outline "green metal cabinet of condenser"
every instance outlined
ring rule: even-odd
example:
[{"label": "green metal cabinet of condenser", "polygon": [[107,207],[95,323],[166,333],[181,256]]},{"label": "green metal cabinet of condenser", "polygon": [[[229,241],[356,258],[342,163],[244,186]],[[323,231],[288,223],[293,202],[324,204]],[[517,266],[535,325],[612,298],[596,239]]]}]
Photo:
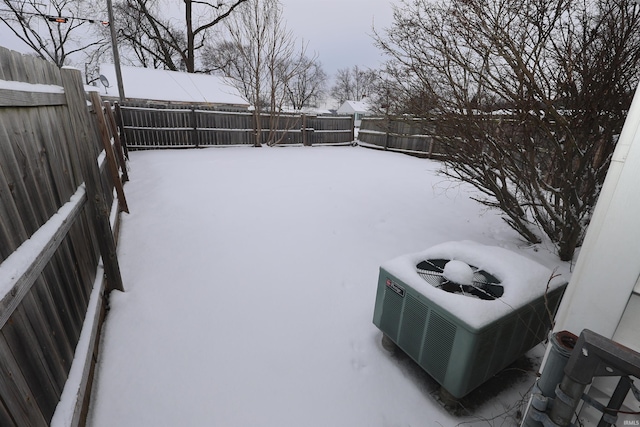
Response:
[{"label": "green metal cabinet of condenser", "polygon": [[[403,256],[381,266],[378,280],[373,323],[455,398],[463,397],[534,347],[546,338],[554,315],[566,286],[566,281],[554,276],[550,270],[520,255],[502,248],[481,245],[473,242],[448,242],[421,253]],[[473,269],[474,279],[472,291],[481,288],[479,297],[456,287],[454,293],[440,273],[447,262],[454,259],[464,261]],[[484,297],[489,293],[481,289],[490,289],[493,297]]]}]

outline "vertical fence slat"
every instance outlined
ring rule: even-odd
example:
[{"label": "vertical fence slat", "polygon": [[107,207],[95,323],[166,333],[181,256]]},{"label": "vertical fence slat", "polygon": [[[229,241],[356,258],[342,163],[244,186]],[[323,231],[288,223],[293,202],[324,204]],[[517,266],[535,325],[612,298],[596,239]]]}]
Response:
[{"label": "vertical fence slat", "polygon": [[124,182],[128,181],[128,174],[126,165],[126,161],[119,133],[118,132],[117,126],[111,106],[108,100],[103,102],[106,115],[107,122],[109,129],[114,141],[114,146],[118,161],[119,166],[122,172],[122,181]]},{"label": "vertical fence slat", "polygon": [[3,165],[3,172],[8,183],[10,192],[13,196],[13,200],[11,203],[15,205],[17,217],[11,219],[13,220],[17,230],[24,229],[26,233],[26,238],[33,234],[41,224],[39,224],[37,212],[32,203],[32,198],[22,177],[24,173],[21,167],[26,166],[26,158],[20,146],[24,143],[20,129],[16,129],[18,119],[17,115],[8,113],[3,119],[4,129],[7,129],[0,136],[0,140],[5,140],[9,143],[4,148],[0,154],[0,161]]},{"label": "vertical fence slat", "polygon": [[[0,262],[9,256],[29,235],[26,230],[21,219],[21,215],[12,195],[12,190],[15,185],[9,175],[5,175],[5,166],[0,171],[0,236],[4,245],[0,245]],[[0,151],[0,163],[4,165],[7,158],[4,154],[9,151],[8,144],[4,144],[4,141],[9,141],[4,126],[0,126],[0,141],[5,149]]]},{"label": "vertical fence slat", "polygon": [[36,336],[27,316],[23,311],[34,304],[32,298],[28,296],[20,307],[14,311],[11,321],[6,324],[1,332],[9,345],[14,356],[20,363],[25,384],[29,389],[40,412],[45,419],[50,419],[52,416],[62,391],[49,368],[40,343]]},{"label": "vertical fence slat", "polygon": [[[90,96],[99,131],[99,135],[106,155],[107,162],[107,166],[117,193],[118,199],[120,203],[120,209],[125,212],[129,212],[124,191],[118,170],[116,159],[112,145],[110,135],[103,111],[103,107],[99,95],[95,92],[91,92]],[[109,228],[109,230],[111,235],[113,234]]]},{"label": "vertical fence slat", "polygon": [[0,364],[0,395],[3,396],[3,402],[11,415],[11,422],[6,425],[41,427],[47,426],[48,422],[40,411],[36,404],[35,398],[26,381],[22,374],[20,365],[12,353],[11,347],[5,338],[4,333],[0,333],[0,359],[3,361]]},{"label": "vertical fence slat", "polygon": [[124,127],[122,117],[122,111],[120,105],[117,101],[114,105],[115,112],[114,117],[117,126],[120,130],[120,139],[122,146],[122,150],[126,158],[128,158],[128,151],[127,147],[128,143],[126,136],[127,136]]},{"label": "vertical fence slat", "polygon": [[86,142],[92,140],[87,130],[91,127],[89,121],[88,112],[80,107],[85,105],[84,94],[79,90],[82,86],[80,73],[76,70],[62,69],[61,74],[69,105],[72,127],[76,133],[75,143],[78,152],[84,154],[81,158],[81,166],[83,170],[93,218],[105,270],[110,289],[124,291],[113,233],[109,221],[109,210],[104,200],[104,196],[99,189],[100,180],[94,164],[94,156],[88,151]]}]

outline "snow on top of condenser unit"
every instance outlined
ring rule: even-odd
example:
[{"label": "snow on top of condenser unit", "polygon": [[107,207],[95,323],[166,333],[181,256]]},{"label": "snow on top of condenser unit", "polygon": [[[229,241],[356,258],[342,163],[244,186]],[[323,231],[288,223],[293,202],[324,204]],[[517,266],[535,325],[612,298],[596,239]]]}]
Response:
[{"label": "snow on top of condenser unit", "polygon": [[[548,268],[522,255],[501,247],[484,245],[471,241],[455,241],[437,245],[421,252],[400,256],[381,265],[382,268],[444,309],[451,312],[472,327],[480,328],[505,315],[529,303],[546,292],[557,288],[566,282],[562,277],[553,277],[553,272]],[[449,273],[466,280],[463,276],[470,273],[464,271],[463,263],[484,270],[499,279],[504,291],[503,295],[493,300],[470,298],[465,295],[448,292],[433,286],[417,274],[416,264],[431,259],[460,260],[460,264],[454,263]]]}]

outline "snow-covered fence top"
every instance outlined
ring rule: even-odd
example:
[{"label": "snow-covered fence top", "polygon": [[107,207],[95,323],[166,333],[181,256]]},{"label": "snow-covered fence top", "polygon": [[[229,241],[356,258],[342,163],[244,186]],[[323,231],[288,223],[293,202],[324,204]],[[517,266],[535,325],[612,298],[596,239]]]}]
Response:
[{"label": "snow-covered fence top", "polygon": [[[245,111],[222,111],[213,107],[177,104],[173,105],[128,103],[120,103],[119,118],[127,147],[133,149],[218,146],[239,145],[255,145],[255,121],[253,113]],[[305,145],[324,144],[340,144],[349,143],[354,140],[353,116],[319,116],[304,114],[280,114],[275,118],[267,114],[261,114],[262,143],[267,143],[267,139],[275,133],[275,137],[282,144],[301,144]]]},{"label": "snow-covered fence top", "polygon": [[[114,200],[125,203],[119,173],[123,160],[118,165],[111,142],[112,133],[102,113],[102,103],[97,93],[91,94],[93,115],[89,111],[80,73],[73,69],[59,69],[51,63],[0,48],[0,426],[50,426],[64,390],[74,398],[67,425],[78,425],[87,394],[90,365],[98,332],[100,315],[103,311],[102,296],[105,286],[103,277],[106,273],[108,287],[122,288],[115,250],[112,216]],[[79,373],[73,382],[67,381],[73,368]],[[75,352],[79,348],[86,348],[83,354]],[[115,187],[119,198],[113,197]]]}]

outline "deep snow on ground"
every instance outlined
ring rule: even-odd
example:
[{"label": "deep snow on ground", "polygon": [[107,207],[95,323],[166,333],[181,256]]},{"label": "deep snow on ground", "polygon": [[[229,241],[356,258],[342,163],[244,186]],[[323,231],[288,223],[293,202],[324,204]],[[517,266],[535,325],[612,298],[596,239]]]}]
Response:
[{"label": "deep snow on ground", "polygon": [[[529,386],[533,373],[473,410],[471,416],[452,416],[431,396],[436,386],[407,361],[388,353],[380,344],[381,333],[371,324],[379,264],[400,255],[420,251],[447,240],[470,240],[515,250],[553,269],[561,262],[546,248],[526,247],[495,213],[468,199],[473,190],[437,175],[438,162],[391,153],[351,147],[240,148],[131,152],[130,181],[125,188],[131,213],[124,215],[118,251],[126,292],[113,292],[104,332],[90,416],[91,426],[280,426],[409,426],[512,425],[516,405]],[[560,272],[566,274],[567,265],[560,265]]]}]

